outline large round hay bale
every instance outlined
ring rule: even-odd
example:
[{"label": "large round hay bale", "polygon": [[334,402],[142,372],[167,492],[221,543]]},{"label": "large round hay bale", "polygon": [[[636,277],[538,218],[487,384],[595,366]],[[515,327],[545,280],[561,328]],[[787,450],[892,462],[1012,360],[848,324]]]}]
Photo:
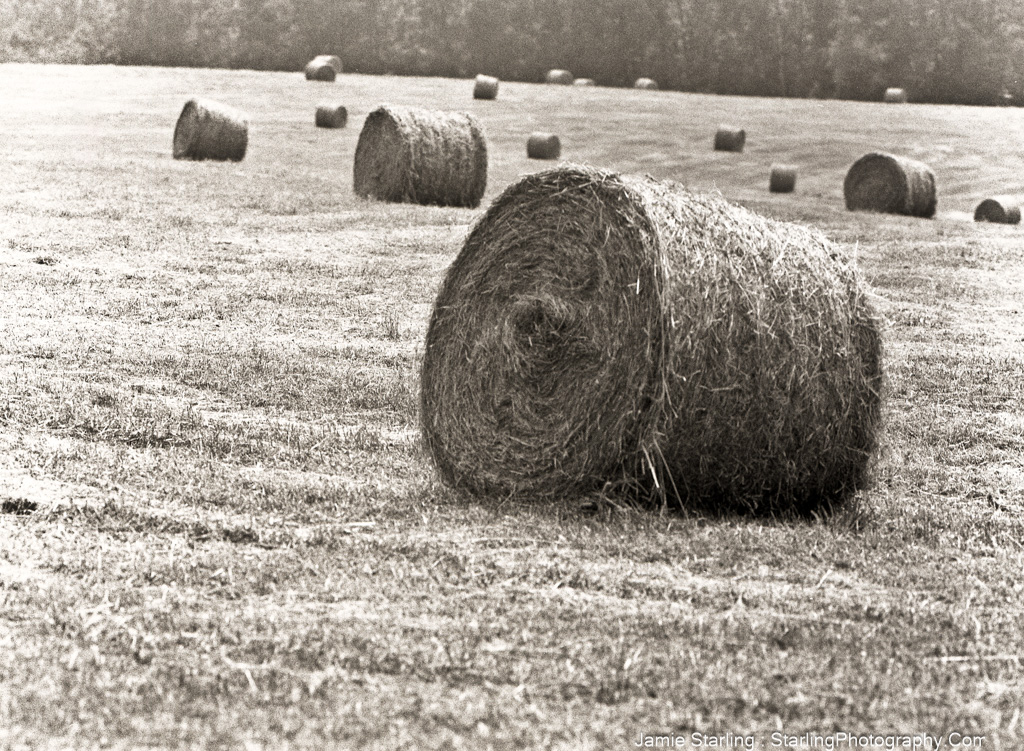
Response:
[{"label": "large round hay bale", "polygon": [[572,85],[582,87],[592,87],[596,85],[594,80],[590,78],[577,78],[573,80]]},{"label": "large round hay bale", "polygon": [[789,193],[794,191],[797,177],[797,167],[793,165],[773,164],[770,171],[769,190],[774,193]]},{"label": "large round hay bale", "polygon": [[984,199],[977,205],[973,218],[977,222],[983,221],[1006,224],[1019,224],[1021,220],[1021,198],[1014,196],[997,196]]},{"label": "large round hay bale", "polygon": [[499,82],[498,78],[480,74],[476,76],[473,92],[474,99],[493,100],[497,97]]},{"label": "large round hay bale", "polygon": [[478,120],[469,113],[438,111],[420,108],[388,105],[380,107],[369,114],[360,133],[354,159],[354,190],[359,195],[385,201],[469,207],[478,206],[485,190],[487,178],[487,146],[485,134]]},{"label": "large round hay bale", "polygon": [[548,71],[545,77],[545,82],[549,84],[570,85],[574,82],[574,76],[570,71],[561,69],[553,69]]},{"label": "large round hay bale", "polygon": [[679,185],[576,166],[565,166],[526,176],[505,190],[475,225],[441,285],[428,326],[421,377],[421,428],[432,459],[446,483],[473,494],[567,499],[605,488],[660,490],[684,503],[721,508],[810,511],[842,500],[866,481],[880,426],[882,375],[880,325],[852,260],[816,230],[762,218],[715,195],[694,194]]},{"label": "large round hay bale", "polygon": [[307,80],[328,82],[332,82],[336,80],[337,71],[330,63],[322,58],[315,58],[305,65],[305,77]]},{"label": "large round hay bale", "polygon": [[714,141],[714,150],[718,151],[737,152],[742,152],[745,144],[745,130],[727,125],[721,125],[717,130]]},{"label": "large round hay bale", "polygon": [[926,164],[911,159],[881,152],[872,152],[861,157],[850,168],[844,180],[844,194],[847,210],[862,210],[901,214],[926,218],[934,216],[937,203],[934,173]]},{"label": "large round hay bale", "polygon": [[315,123],[316,127],[329,128],[343,128],[347,123],[347,110],[345,106],[332,104],[321,104],[317,106],[315,113]]},{"label": "large round hay bale", "polygon": [[558,136],[552,133],[540,132],[534,132],[529,137],[527,143],[527,154],[528,158],[539,159],[558,159],[560,155],[560,140]]},{"label": "large round hay bale", "polygon": [[328,64],[335,70],[335,73],[340,75],[343,71],[343,67],[341,57],[334,55],[318,55],[313,59],[316,61],[326,62]]},{"label": "large round hay bale", "polygon": [[886,103],[907,103],[908,97],[906,90],[902,88],[890,87],[885,90],[883,97],[883,101]]},{"label": "large round hay bale", "polygon": [[241,161],[245,156],[248,140],[248,122],[246,116],[235,108],[207,99],[193,98],[186,102],[177,121],[173,136],[173,159]]},{"label": "large round hay bale", "polygon": [[658,90],[659,87],[656,81],[650,78],[644,77],[639,77],[634,84],[634,88],[649,90]]}]

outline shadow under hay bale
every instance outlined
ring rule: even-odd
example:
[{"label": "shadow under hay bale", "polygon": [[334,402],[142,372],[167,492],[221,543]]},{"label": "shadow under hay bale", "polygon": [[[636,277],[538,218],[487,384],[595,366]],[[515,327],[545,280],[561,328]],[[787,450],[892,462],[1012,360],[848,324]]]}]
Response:
[{"label": "shadow under hay bale", "polygon": [[432,459],[445,483],[474,495],[569,500],[603,488],[661,493],[684,504],[727,510],[794,511],[805,513],[837,504],[866,482],[881,423],[882,362],[879,323],[852,260],[814,229],[767,220],[716,196],[693,193],[678,185],[575,166],[565,166],[529,175],[505,190],[475,225],[440,287],[428,327],[421,377],[421,428]]},{"label": "shadow under hay bale", "polygon": [[637,89],[654,90],[658,90],[659,88],[657,82],[650,78],[642,77],[636,80],[633,87]]},{"label": "shadow under hay bale", "polygon": [[784,165],[779,164],[771,166],[769,185],[770,192],[777,193],[790,193],[794,191],[797,177],[797,167],[792,165]]},{"label": "shadow under hay bale", "polygon": [[573,80],[572,85],[582,87],[592,87],[596,85],[594,80],[589,78],[578,78]]},{"label": "shadow under hay bale", "polygon": [[936,189],[934,173],[926,164],[911,159],[882,152],[872,152],[861,157],[850,167],[843,185],[846,208],[850,210],[863,210],[930,218],[934,216],[937,204]]},{"label": "shadow under hay bale", "polygon": [[570,71],[561,69],[553,69],[548,71],[545,77],[545,82],[549,84],[570,85],[573,83],[574,79],[573,75]]},{"label": "shadow under hay bale", "polygon": [[316,58],[306,64],[304,73],[306,80],[326,82],[333,82],[336,80],[337,72],[331,64],[322,58]]},{"label": "shadow under hay bale", "polygon": [[714,150],[718,151],[737,152],[742,152],[745,144],[745,130],[729,126],[722,125],[717,130],[714,141]]},{"label": "shadow under hay bale", "polygon": [[347,108],[341,105],[325,104],[321,104],[317,106],[315,113],[315,126],[323,128],[343,128],[347,123]]},{"label": "shadow under hay bale", "polygon": [[499,79],[489,76],[480,74],[476,76],[473,92],[473,99],[490,100],[494,100],[497,96],[499,84]]},{"label": "shadow under hay bale", "polygon": [[176,124],[173,137],[173,159],[242,161],[246,153],[248,140],[248,122],[245,115],[235,108],[210,100],[194,98],[186,102]]},{"label": "shadow under hay bale", "polygon": [[985,199],[977,205],[973,218],[977,222],[989,222],[1005,224],[1019,224],[1021,220],[1021,198],[1013,196],[998,196]]},{"label": "shadow under hay bale", "polygon": [[359,195],[384,201],[467,207],[478,206],[485,190],[487,178],[487,143],[482,127],[476,118],[469,113],[436,111],[419,107],[380,106],[367,117],[359,137],[354,158],[354,191]]},{"label": "shadow under hay bale", "polygon": [[542,132],[535,132],[529,136],[527,143],[527,154],[528,158],[549,160],[558,159],[560,156],[560,140],[558,136],[554,134]]},{"label": "shadow under hay bale", "polygon": [[883,101],[886,103],[908,103],[908,96],[906,90],[902,88],[890,87],[885,90],[883,97]]}]

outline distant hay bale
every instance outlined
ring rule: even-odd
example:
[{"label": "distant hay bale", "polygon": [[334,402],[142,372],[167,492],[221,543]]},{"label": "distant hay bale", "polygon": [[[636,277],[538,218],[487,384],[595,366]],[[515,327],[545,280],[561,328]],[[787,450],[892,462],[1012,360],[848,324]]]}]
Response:
[{"label": "distant hay bale", "polygon": [[1014,196],[997,196],[985,199],[977,205],[974,215],[974,219],[977,223],[982,221],[1006,224],[1019,224],[1021,220],[1021,198]]},{"label": "distant hay bale", "polygon": [[337,72],[331,64],[322,58],[314,58],[305,66],[305,77],[307,80],[328,82],[332,82],[336,80]]},{"label": "distant hay bale", "polygon": [[315,113],[315,123],[316,127],[329,128],[343,128],[347,123],[347,108],[341,105],[329,104],[321,104],[317,106]]},{"label": "distant hay bale", "polygon": [[650,78],[644,77],[639,77],[634,84],[634,88],[649,90],[658,90],[659,87],[656,81]]},{"label": "distant hay bale", "polygon": [[742,152],[745,144],[745,130],[730,126],[720,125],[716,133],[714,143],[714,150],[719,151],[738,152]]},{"label": "distant hay bale", "polygon": [[540,132],[534,132],[529,137],[527,143],[527,154],[528,158],[549,160],[554,159],[558,159],[560,155],[560,140],[558,136],[552,133]]},{"label": "distant hay bale", "polygon": [[770,192],[777,193],[789,193],[794,191],[797,177],[797,166],[776,164],[771,166],[769,186]]},{"label": "distant hay bale", "polygon": [[570,165],[529,175],[505,190],[475,225],[441,285],[427,330],[421,378],[421,430],[434,463],[445,483],[475,495],[566,500],[606,488],[659,493],[694,506],[807,512],[840,502],[867,481],[881,421],[882,371],[880,325],[852,260],[816,230],[762,218],[715,195],[692,193],[679,185]]},{"label": "distant hay bale", "polygon": [[850,168],[844,180],[844,194],[847,210],[863,210],[930,218],[934,216],[937,204],[935,178],[934,173],[926,164],[907,158],[881,152],[872,152],[861,157]]},{"label": "distant hay bale", "polygon": [[883,101],[886,103],[907,103],[908,97],[906,90],[902,88],[890,87],[885,90],[883,97]]},{"label": "distant hay bale", "polygon": [[343,65],[340,57],[335,55],[317,55],[314,59],[314,61],[318,61],[325,62],[331,66],[335,71],[335,73],[340,75],[343,71]]},{"label": "distant hay bale", "polygon": [[573,80],[572,84],[575,86],[586,87],[591,87],[595,86],[595,81],[590,78],[578,78]]},{"label": "distant hay bale", "polygon": [[476,76],[473,92],[474,99],[493,100],[497,97],[499,82],[498,78],[480,74]]},{"label": "distant hay bale", "polygon": [[359,137],[354,159],[354,190],[359,195],[385,201],[468,207],[478,206],[487,185],[487,143],[482,127],[476,118],[469,113],[440,111],[391,105],[378,107],[367,117]]},{"label": "distant hay bale", "polygon": [[545,81],[549,84],[570,85],[573,83],[574,79],[573,75],[570,71],[561,69],[553,69],[548,71],[545,77]]},{"label": "distant hay bale", "polygon": [[173,136],[173,159],[241,161],[245,156],[248,140],[248,122],[246,116],[235,108],[208,99],[194,98],[186,102],[177,121]]}]

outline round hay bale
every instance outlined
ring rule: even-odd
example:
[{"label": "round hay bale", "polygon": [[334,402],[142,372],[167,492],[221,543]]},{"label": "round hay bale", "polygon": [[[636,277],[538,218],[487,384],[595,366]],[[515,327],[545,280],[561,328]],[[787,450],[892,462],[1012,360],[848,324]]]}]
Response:
[{"label": "round hay bale", "polygon": [[906,90],[902,88],[890,87],[885,90],[883,97],[883,101],[886,103],[907,103],[908,97]]},{"label": "round hay bale", "polygon": [[1020,198],[1008,196],[997,196],[984,199],[977,205],[973,218],[977,222],[983,221],[1006,224],[1019,224],[1021,220]]},{"label": "round hay bale", "polygon": [[589,78],[578,78],[573,80],[572,84],[575,86],[586,87],[592,87],[596,85],[594,80]]},{"label": "round hay bale", "polygon": [[343,128],[347,123],[347,108],[341,105],[329,104],[321,104],[317,106],[315,113],[315,123],[316,127],[329,128]]},{"label": "round hay bale", "polygon": [[634,88],[649,90],[658,90],[659,87],[656,81],[650,78],[644,77],[640,77],[635,81]]},{"label": "round hay bale", "polygon": [[777,193],[790,193],[794,191],[797,177],[797,166],[776,164],[771,166],[769,186],[770,192]]},{"label": "round hay bale", "polygon": [[489,76],[480,74],[476,76],[473,93],[474,99],[493,100],[497,97],[499,83],[499,79]]},{"label": "round hay bale", "polygon": [[354,190],[359,195],[385,201],[468,207],[478,206],[485,190],[487,178],[487,141],[480,122],[469,113],[437,111],[418,107],[380,106],[367,117],[359,137],[354,159]]},{"label": "round hay bale", "polygon": [[527,158],[552,160],[560,158],[560,140],[558,136],[552,133],[540,132],[535,132],[530,135],[527,142]]},{"label": "round hay bale", "polygon": [[548,71],[545,77],[545,82],[549,84],[570,85],[573,83],[574,79],[573,75],[570,71],[561,69],[553,69]]},{"label": "round hay bale", "polygon": [[844,180],[844,196],[847,210],[863,210],[930,218],[934,216],[937,203],[934,173],[926,164],[911,159],[881,152],[872,152],[861,157],[850,168]]},{"label": "round hay bale", "polygon": [[684,503],[719,508],[808,511],[841,501],[866,482],[881,421],[882,372],[880,326],[852,260],[815,230],[762,218],[715,195],[695,194],[676,184],[570,165],[529,175],[505,190],[475,225],[441,285],[428,326],[421,377],[421,428],[430,454],[444,482],[471,494],[567,499],[605,488],[660,493]]},{"label": "round hay bale", "polygon": [[322,58],[316,58],[305,65],[305,76],[306,80],[329,82],[333,82],[336,80],[337,72],[331,64]]},{"label": "round hay bale", "polygon": [[246,116],[235,108],[210,100],[194,98],[186,102],[177,121],[173,136],[173,159],[241,161],[245,156],[248,140],[248,122]]},{"label": "round hay bale", "polygon": [[745,130],[731,126],[721,125],[717,130],[714,141],[714,150],[719,151],[738,152],[742,152],[745,144]]},{"label": "round hay bale", "polygon": [[340,75],[343,71],[343,65],[340,57],[335,55],[317,55],[314,59],[314,61],[326,62],[328,64],[335,70],[335,73]]}]

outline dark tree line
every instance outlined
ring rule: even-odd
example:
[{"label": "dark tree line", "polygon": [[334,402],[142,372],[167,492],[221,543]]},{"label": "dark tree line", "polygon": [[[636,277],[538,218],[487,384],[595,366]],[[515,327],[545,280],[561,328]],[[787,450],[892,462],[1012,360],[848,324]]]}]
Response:
[{"label": "dark tree line", "polygon": [[558,66],[607,85],[628,85],[640,75],[653,77],[665,88],[707,92],[781,96],[877,99],[887,86],[904,86],[916,101],[992,104],[1010,95],[1024,102],[1024,18],[1017,0],[599,0],[0,0],[0,59],[297,70],[316,53],[340,54],[350,72],[467,76],[482,72],[509,80],[539,81],[547,69]]}]

